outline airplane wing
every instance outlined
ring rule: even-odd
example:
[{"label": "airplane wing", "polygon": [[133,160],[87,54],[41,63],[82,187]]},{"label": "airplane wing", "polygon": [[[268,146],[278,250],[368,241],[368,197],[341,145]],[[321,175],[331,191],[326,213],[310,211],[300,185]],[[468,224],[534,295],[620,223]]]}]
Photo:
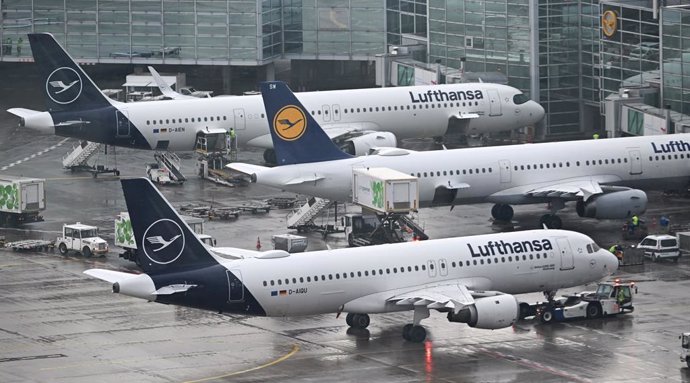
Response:
[{"label": "airplane wing", "polygon": [[108,282],[113,283],[118,282],[132,278],[136,277],[140,274],[135,274],[103,269],[88,269],[83,273],[96,278]]},{"label": "airplane wing", "polygon": [[153,78],[160,90],[162,94],[166,97],[173,99],[199,99],[196,97],[181,94],[173,90],[163,79],[159,74],[152,66],[147,66]]},{"label": "airplane wing", "polygon": [[474,119],[479,118],[479,114],[475,113],[471,113],[461,112],[460,113],[452,115],[452,118],[465,120],[470,119]]},{"label": "airplane wing", "polygon": [[470,185],[466,183],[457,181],[452,179],[449,179],[444,182],[443,181],[437,184],[435,188],[444,188],[449,190],[462,189],[466,189],[470,187]]},{"label": "airplane wing", "polygon": [[430,309],[452,309],[456,312],[466,305],[470,305],[474,303],[474,299],[472,294],[463,284],[453,284],[451,285],[443,285],[432,287],[427,287],[417,290],[410,291],[390,297],[387,301],[403,306],[425,306]]},{"label": "airplane wing", "polygon": [[504,198],[518,197],[519,198],[558,198],[568,200],[574,200],[578,198],[582,198],[586,201],[592,196],[611,191],[628,190],[626,188],[607,186],[606,184],[620,181],[619,176],[609,175],[598,175],[600,176],[582,177],[561,180],[550,183],[544,183],[522,186],[508,189],[495,193],[490,196],[490,200],[500,200]]}]

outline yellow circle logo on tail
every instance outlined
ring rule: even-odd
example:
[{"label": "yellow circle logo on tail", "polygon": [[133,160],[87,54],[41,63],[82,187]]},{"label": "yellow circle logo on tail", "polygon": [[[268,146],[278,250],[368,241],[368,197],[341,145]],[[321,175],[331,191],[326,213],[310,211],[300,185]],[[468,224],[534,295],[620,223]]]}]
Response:
[{"label": "yellow circle logo on tail", "polygon": [[277,135],[283,139],[283,140],[290,141],[296,140],[302,136],[306,129],[306,117],[304,111],[298,107],[291,104],[280,109],[276,114],[273,121],[273,128]]}]

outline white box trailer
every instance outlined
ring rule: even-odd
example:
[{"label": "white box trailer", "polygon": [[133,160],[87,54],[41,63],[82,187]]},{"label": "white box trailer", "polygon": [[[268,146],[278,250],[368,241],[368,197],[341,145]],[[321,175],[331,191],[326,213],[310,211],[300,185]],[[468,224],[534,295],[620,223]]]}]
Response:
[{"label": "white box trailer", "polygon": [[677,232],[676,234],[678,242],[679,249],[682,255],[685,255],[690,254],[690,232],[686,231],[687,232]]},{"label": "white box trailer", "polygon": [[46,205],[44,188],[45,180],[41,179],[4,175],[0,175],[0,226],[12,226],[27,222],[43,221],[43,217],[39,213],[44,210]]},{"label": "white box trailer", "polygon": [[387,168],[353,168],[352,191],[353,201],[352,202],[380,213],[407,213],[418,210],[419,204],[419,196],[418,181],[416,177],[394,170]]},{"label": "white box trailer", "polygon": [[290,234],[278,234],[272,236],[272,242],[274,250],[282,250],[286,251],[290,253],[296,253],[305,251],[308,245],[308,241],[307,237]]}]

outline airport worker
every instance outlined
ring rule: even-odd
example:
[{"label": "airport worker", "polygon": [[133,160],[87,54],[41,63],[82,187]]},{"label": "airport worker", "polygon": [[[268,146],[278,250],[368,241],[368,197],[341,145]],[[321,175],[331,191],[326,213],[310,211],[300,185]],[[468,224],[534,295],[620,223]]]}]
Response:
[{"label": "airport worker", "polygon": [[234,128],[231,127],[229,133],[230,145],[231,149],[236,149],[236,134]]},{"label": "airport worker", "polygon": [[598,138],[600,137],[598,132],[595,132],[592,137],[592,138],[596,140],[596,139],[600,139]]},{"label": "airport worker", "polygon": [[7,37],[5,40],[5,54],[10,55],[11,55],[12,51],[12,39],[11,37]]},{"label": "airport worker", "polygon": [[[226,132],[226,137],[225,135],[226,141],[226,154],[229,154],[231,149],[231,144],[230,131]],[[232,131],[232,128],[231,129]]]},{"label": "airport worker", "polygon": [[660,218],[659,223],[661,228],[664,233],[668,233],[669,231],[670,223],[670,219],[664,215],[663,214]]},{"label": "airport worker", "polygon": [[618,289],[617,298],[616,296],[618,302],[620,306],[620,304],[624,303],[625,299],[625,295],[623,289],[621,288]]},{"label": "airport worker", "polygon": [[633,232],[639,225],[639,217],[637,215],[633,215],[631,219],[632,226],[633,228]]},{"label": "airport worker", "polygon": [[16,48],[17,56],[20,56],[21,54],[22,45],[23,41],[22,37],[19,37],[17,41],[17,46]]}]

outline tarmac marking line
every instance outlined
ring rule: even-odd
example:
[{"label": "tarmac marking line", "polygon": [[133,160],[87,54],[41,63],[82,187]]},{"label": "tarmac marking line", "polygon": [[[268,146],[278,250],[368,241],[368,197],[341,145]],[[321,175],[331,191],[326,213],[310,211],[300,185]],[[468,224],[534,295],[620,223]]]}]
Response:
[{"label": "tarmac marking line", "polygon": [[213,380],[221,379],[246,373],[266,368],[275,365],[284,361],[291,357],[295,354],[300,350],[299,346],[295,344],[290,352],[281,357],[277,359],[259,366],[244,370],[212,377],[204,378],[196,380],[187,381],[184,383],[196,383],[205,382]]}]

